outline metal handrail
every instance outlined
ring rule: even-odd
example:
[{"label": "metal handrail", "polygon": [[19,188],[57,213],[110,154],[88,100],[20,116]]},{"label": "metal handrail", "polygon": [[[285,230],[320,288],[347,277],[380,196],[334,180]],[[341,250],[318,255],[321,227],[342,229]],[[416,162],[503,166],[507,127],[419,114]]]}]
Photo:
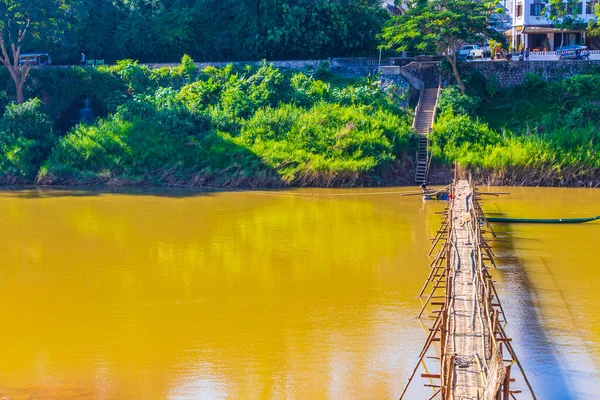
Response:
[{"label": "metal handrail", "polygon": [[424,84],[422,88],[421,88],[417,106],[416,106],[413,120],[412,127],[412,128],[416,129],[416,123],[418,114],[420,110],[422,104],[422,100],[424,95],[425,89],[425,87]]},{"label": "metal handrail", "polygon": [[[431,126],[429,130],[428,134],[430,134],[434,125],[436,116],[439,99],[441,92],[441,75],[438,82],[438,88],[436,97],[436,101],[434,107],[432,115]],[[427,180],[429,173],[432,160],[432,155],[430,149],[430,144],[429,135],[427,135],[427,163],[425,175],[425,180]]]}]

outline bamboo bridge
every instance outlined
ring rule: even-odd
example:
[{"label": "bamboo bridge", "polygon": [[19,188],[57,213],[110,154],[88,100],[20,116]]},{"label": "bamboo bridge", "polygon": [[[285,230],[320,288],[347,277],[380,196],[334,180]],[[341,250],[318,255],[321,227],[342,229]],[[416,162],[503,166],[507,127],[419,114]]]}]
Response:
[{"label": "bamboo bridge", "polygon": [[432,373],[426,369],[420,376],[428,381],[425,385],[432,389],[432,396],[428,399],[457,400],[513,400],[522,391],[511,388],[511,383],[515,382],[516,368],[529,391],[531,398],[536,399],[534,393],[504,328],[507,320],[489,270],[491,266],[495,268],[494,253],[484,237],[487,233],[496,236],[479,205],[480,194],[470,180],[455,180],[450,187],[450,200],[443,214],[443,220],[432,241],[433,245],[429,255],[436,254],[429,267],[430,271],[426,282],[419,295],[427,297],[419,315],[420,319],[428,310],[433,314],[424,316],[433,321],[426,341],[419,355],[419,359],[400,397],[404,399],[408,388],[424,359],[435,359],[440,371]]}]

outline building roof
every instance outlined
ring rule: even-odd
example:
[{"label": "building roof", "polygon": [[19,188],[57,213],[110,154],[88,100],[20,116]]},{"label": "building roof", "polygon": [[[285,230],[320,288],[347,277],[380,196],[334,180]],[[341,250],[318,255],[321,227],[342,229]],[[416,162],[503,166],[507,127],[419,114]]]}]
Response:
[{"label": "building roof", "polygon": [[549,26],[525,26],[523,29],[522,33],[529,34],[538,34],[559,33],[563,32],[565,33],[569,33],[580,32],[581,30],[563,30]]},{"label": "building roof", "polygon": [[20,54],[20,57],[24,57],[39,56],[48,56],[48,54],[46,53],[24,53]]},{"label": "building roof", "polygon": [[[562,32],[567,33],[577,33],[583,31],[574,29],[561,31],[561,29],[547,25],[544,26],[526,26],[522,27],[520,26],[516,27],[517,29],[517,34],[539,34],[560,33]],[[512,27],[511,29],[505,30],[504,33],[507,36],[512,36]]]}]

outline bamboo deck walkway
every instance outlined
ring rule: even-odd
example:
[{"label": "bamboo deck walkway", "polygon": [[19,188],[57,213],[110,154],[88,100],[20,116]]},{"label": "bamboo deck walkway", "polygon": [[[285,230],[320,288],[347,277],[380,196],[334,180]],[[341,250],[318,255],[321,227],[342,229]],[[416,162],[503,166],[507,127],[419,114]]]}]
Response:
[{"label": "bamboo deck walkway", "polygon": [[[432,388],[432,396],[428,399],[457,400],[513,400],[522,391],[511,388],[511,383],[517,380],[511,376],[511,369],[516,363],[522,379],[529,390],[530,398],[536,399],[530,384],[505,332],[506,318],[488,268],[495,265],[493,252],[483,236],[488,233],[496,235],[482,212],[478,199],[480,195],[469,180],[456,180],[450,188],[451,197],[440,228],[432,240],[433,244],[429,256],[438,250],[430,266],[429,276],[419,296],[427,296],[419,316],[433,320],[426,342],[420,354],[419,359],[400,397],[402,400],[417,371],[426,358],[439,359],[439,373],[424,372],[420,376],[429,380],[427,386]],[[439,347],[430,345],[439,342]],[[435,355],[428,355],[436,349]]]},{"label": "bamboo deck walkway", "polygon": [[488,336],[484,312],[479,305],[476,281],[477,277],[474,264],[475,254],[475,238],[469,211],[473,206],[473,194],[469,185],[466,181],[460,181],[455,187],[455,200],[452,207],[454,248],[450,253],[450,274],[453,284],[453,294],[449,307],[448,330],[446,350],[449,354],[453,354],[455,363],[453,372],[455,376],[453,391],[455,398],[476,399],[483,390],[483,383],[479,376],[483,373],[481,363],[487,353]]}]

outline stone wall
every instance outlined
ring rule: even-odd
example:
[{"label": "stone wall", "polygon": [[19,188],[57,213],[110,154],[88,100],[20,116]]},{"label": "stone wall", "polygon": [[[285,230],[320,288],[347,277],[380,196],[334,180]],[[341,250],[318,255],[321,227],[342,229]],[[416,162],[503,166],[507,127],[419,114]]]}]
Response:
[{"label": "stone wall", "polygon": [[402,72],[409,76],[415,77],[420,80],[423,84],[425,88],[437,88],[439,84],[439,80],[440,72],[439,68],[441,63],[435,61],[431,62],[419,62],[415,61],[403,67],[402,68]]},{"label": "stone wall", "polygon": [[[327,60],[281,60],[277,61],[268,61],[268,63],[273,65],[278,68],[303,69],[308,67],[313,68],[317,68],[322,63],[327,62]],[[196,66],[201,69],[209,66],[218,67],[216,68],[224,67],[230,64],[238,66],[241,65],[251,65],[256,66],[260,65],[263,61],[240,61],[238,62],[197,62]],[[153,64],[141,64],[151,68],[174,67],[179,66],[179,63],[157,63]]]},{"label": "stone wall", "polygon": [[496,77],[500,87],[510,87],[519,85],[525,83],[527,74],[535,74],[539,76],[544,80],[549,81],[561,79],[569,76],[578,75],[589,73],[600,73],[600,60],[590,60],[586,61],[578,60],[553,60],[549,61],[496,61],[476,62],[460,63],[460,69],[461,73],[466,73],[477,71],[483,74],[485,78]]},{"label": "stone wall", "polygon": [[418,100],[419,93],[402,75],[396,74],[391,74],[389,75],[381,75],[379,78],[379,83],[383,90],[393,95],[398,102],[399,106],[404,108],[410,106],[408,105],[414,103],[415,95]]}]

